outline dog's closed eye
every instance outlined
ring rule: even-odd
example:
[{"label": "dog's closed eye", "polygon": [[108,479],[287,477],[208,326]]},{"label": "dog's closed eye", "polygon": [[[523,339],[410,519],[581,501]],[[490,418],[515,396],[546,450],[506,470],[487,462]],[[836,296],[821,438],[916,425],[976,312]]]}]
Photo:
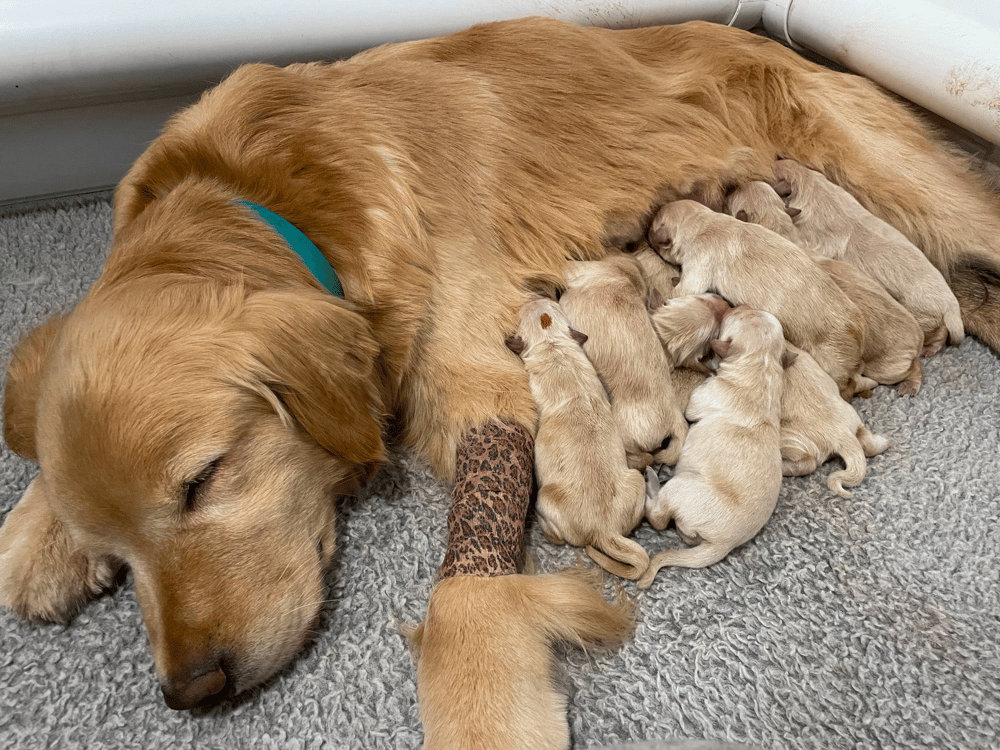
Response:
[{"label": "dog's closed eye", "polygon": [[201,495],[213,478],[222,462],[224,457],[220,456],[212,461],[206,466],[202,470],[194,479],[184,483],[183,488],[184,510],[189,512],[194,510]]}]

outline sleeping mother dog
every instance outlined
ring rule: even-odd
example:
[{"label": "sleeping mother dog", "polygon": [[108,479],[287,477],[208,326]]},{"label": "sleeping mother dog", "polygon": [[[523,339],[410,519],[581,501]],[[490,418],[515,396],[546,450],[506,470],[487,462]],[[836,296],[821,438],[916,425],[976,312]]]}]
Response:
[{"label": "sleeping mother dog", "polygon": [[[322,574],[334,551],[334,499],[368,479],[385,458],[387,435],[416,451],[446,480],[455,476],[457,450],[491,424],[516,435],[528,456],[537,418],[523,365],[504,343],[517,324],[526,278],[560,280],[564,259],[599,259],[609,248],[640,238],[653,211],[665,201],[692,195],[720,207],[727,187],[771,176],[775,156],[791,157],[827,175],[917,244],[943,273],[960,301],[966,329],[996,349],[1000,346],[1000,204],[912,113],[864,79],[829,71],[750,33],[704,22],[620,32],[528,18],[483,26],[440,38],[381,47],[336,64],[246,65],[172,120],[125,177],[115,194],[113,243],[101,276],[75,308],[32,331],[12,354],[4,403],[4,438],[14,451],[39,463],[40,471],[0,530],[0,602],[27,617],[63,621],[104,587],[122,564],[131,567],[163,694],[171,707],[187,708],[245,690],[273,674],[299,651],[322,601]],[[428,747],[561,747],[568,743],[562,701],[548,681],[548,637],[597,640],[618,622],[586,593],[579,575],[531,576],[504,569],[505,576],[452,575],[437,583],[420,636],[420,697]],[[336,270],[344,298],[326,290],[257,206],[267,208],[301,230]]]}]

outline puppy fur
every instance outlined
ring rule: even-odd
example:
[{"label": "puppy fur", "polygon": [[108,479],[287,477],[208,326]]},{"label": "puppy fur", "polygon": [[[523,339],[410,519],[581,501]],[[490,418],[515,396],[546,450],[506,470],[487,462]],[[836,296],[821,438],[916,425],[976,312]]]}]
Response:
[{"label": "puppy fur", "polygon": [[735,547],[749,540],[761,529],[773,512],[780,489],[782,474],[779,425],[784,378],[782,361],[786,348],[780,324],[772,314],[738,306],[723,320],[718,347],[721,358],[717,374],[694,390],[686,414],[693,423],[673,477],[662,487],[656,500],[647,503],[647,517],[655,529],[664,529],[672,519],[683,542],[694,547],[657,553],[637,585],[646,589],[662,566],[704,567],[720,561]]},{"label": "puppy fur", "polygon": [[649,557],[640,545],[626,537],[639,523],[644,513],[645,481],[641,473],[627,467],[625,446],[601,380],[581,347],[587,337],[571,329],[567,318],[555,301],[539,298],[529,300],[522,309],[518,335],[508,338],[508,346],[523,360],[538,413],[538,427],[535,442],[535,466],[538,489],[536,511],[545,539],[556,544],[566,543],[587,548],[588,554],[606,569],[624,578],[637,579],[648,565]]},{"label": "puppy fur", "polygon": [[899,231],[867,210],[854,196],[819,173],[789,158],[775,163],[775,178],[787,195],[788,206],[800,210],[794,221],[804,245],[819,254],[850,263],[877,281],[915,317],[925,335],[924,353],[928,356],[937,352],[946,341],[957,345],[964,338],[964,326],[958,301],[939,270]]},{"label": "puppy fur", "polygon": [[682,279],[676,290],[676,295],[697,294],[713,289],[733,304],[743,304],[772,313],[781,322],[787,338],[811,353],[837,383],[843,397],[849,400],[856,391],[856,376],[860,373],[864,331],[859,310],[833,281],[798,246],[761,226],[743,222],[724,214],[714,212],[693,201],[678,201],[664,205],[654,218],[649,231],[649,244],[669,262],[681,264]]},{"label": "puppy fur", "polygon": [[635,243],[636,249],[630,252],[643,270],[651,290],[655,290],[663,301],[674,296],[676,285],[680,282],[681,271],[679,267],[666,262],[654,251],[644,239],[640,243]]},{"label": "puppy fur", "polygon": [[865,323],[865,347],[862,353],[862,374],[880,384],[898,384],[899,394],[915,396],[921,384],[923,373],[920,357],[923,349],[923,333],[915,318],[878,283],[850,264],[821,256],[814,256],[815,261],[857,306]]},{"label": "puppy fur", "polygon": [[617,253],[601,261],[570,262],[566,268],[567,289],[559,301],[573,327],[588,335],[584,349],[608,391],[615,421],[621,431],[631,468],[643,469],[654,460],[672,465],[676,463],[687,431],[687,424],[676,402],[667,358],[650,320],[647,304],[648,287],[643,272],[634,259]]},{"label": "puppy fur", "polygon": [[660,305],[651,309],[650,314],[653,326],[667,354],[668,360],[673,368],[685,367],[708,374],[710,370],[702,361],[710,352],[710,343],[717,335],[723,316],[730,308],[724,299],[713,293],[684,296],[666,300]]},{"label": "puppy fur", "polygon": [[[599,259],[613,236],[638,242],[659,204],[697,192],[717,201],[735,184],[771,178],[776,153],[818,168],[921,248],[955,289],[969,331],[1000,348],[1000,203],[912,112],[861,77],[831,72],[764,38],[719,24],[697,23],[629,30],[582,27],[553,20],[526,19],[479,26],[440,38],[378,47],[338,63],[243,66],[168,123],[116,190],[113,242],[102,275],[75,310],[30,334],[15,354],[6,380],[5,437],[12,448],[41,464],[39,477],[22,498],[26,512],[9,513],[0,532],[0,602],[28,616],[66,617],[91,594],[103,559],[131,566],[159,677],[178,706],[195,704],[199,691],[185,688],[217,663],[232,693],[262,682],[294,657],[323,601],[322,573],[333,553],[333,496],[364,480],[385,457],[384,439],[390,437],[420,455],[446,480],[452,478],[457,444],[469,428],[495,418],[517,421],[534,431],[536,414],[523,365],[505,349],[504,337],[516,327],[527,277],[562,278],[565,259]],[[506,642],[484,613],[514,598],[510,617],[530,618],[536,601],[512,579],[504,593],[489,579],[465,581],[467,607],[434,606],[460,584],[443,582],[431,596],[438,632],[460,634],[468,649],[455,653],[435,687],[421,685],[422,703],[446,705],[453,684],[477,685],[477,703],[425,714],[428,734],[481,730],[481,710],[511,685],[507,668],[489,671],[493,642]],[[347,302],[330,301],[282,240],[236,201],[251,200],[283,215],[315,241],[342,278]],[[521,655],[519,670],[539,670],[533,655]]]},{"label": "puppy fur", "polygon": [[727,214],[743,221],[760,225],[797,244],[801,244],[801,239],[792,217],[799,215],[799,210],[788,206],[769,183],[761,181],[751,181],[738,187],[727,196],[725,210]]},{"label": "puppy fur", "polygon": [[872,434],[853,407],[840,398],[835,383],[809,354],[787,342],[787,349],[797,356],[785,371],[784,391],[781,403],[781,451],[783,476],[798,476],[810,473],[832,456],[837,454],[845,461],[846,469],[829,474],[828,487],[839,496],[847,498],[853,495],[844,487],[854,487],[864,479],[867,468],[866,457],[877,456],[889,448],[891,442],[886,438]]}]

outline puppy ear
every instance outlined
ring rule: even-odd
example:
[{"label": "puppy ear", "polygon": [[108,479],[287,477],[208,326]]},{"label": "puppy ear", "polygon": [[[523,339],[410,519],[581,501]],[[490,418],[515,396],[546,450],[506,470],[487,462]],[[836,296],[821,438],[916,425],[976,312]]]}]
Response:
[{"label": "puppy ear", "polygon": [[560,299],[565,289],[565,285],[562,281],[555,277],[543,276],[533,276],[524,280],[521,287],[530,294],[556,301]]},{"label": "puppy ear", "polygon": [[589,336],[577,330],[570,328],[569,331],[570,336],[581,346],[582,346],[589,340]]},{"label": "puppy ear", "polygon": [[650,309],[656,309],[660,307],[664,304],[664,299],[662,294],[659,289],[655,287],[651,287],[647,300],[647,304]]},{"label": "puppy ear", "polygon": [[36,407],[42,371],[52,343],[62,329],[66,315],[57,313],[32,331],[15,347],[7,372],[3,411],[4,424],[3,431],[4,440],[10,449],[25,458],[38,462],[35,440]]},{"label": "puppy ear", "polygon": [[791,196],[792,190],[790,182],[786,179],[778,179],[772,186],[776,193],[783,199],[787,199]]},{"label": "puppy ear", "polygon": [[728,356],[731,350],[732,343],[732,339],[723,340],[715,339],[710,342],[712,351],[718,356],[723,359]]},{"label": "puppy ear", "polygon": [[787,205],[785,209],[789,217],[794,220],[801,214],[801,209],[792,207]]},{"label": "puppy ear", "polygon": [[246,346],[258,365],[256,374],[262,385],[270,389],[296,420],[324,449],[357,465],[367,465],[371,470],[386,457],[383,435],[384,410],[375,362],[379,351],[369,323],[346,302],[319,291],[268,291],[253,294],[247,299],[238,324],[246,338]]},{"label": "puppy ear", "polygon": [[681,281],[681,277],[680,276],[676,276],[671,279],[672,284],[675,288],[679,285]]},{"label": "puppy ear", "polygon": [[505,341],[507,348],[518,356],[520,356],[524,349],[524,343],[522,337],[516,334],[512,334],[507,337]]},{"label": "puppy ear", "polygon": [[749,220],[747,211],[743,209],[739,209],[734,217],[743,222],[748,222]]},{"label": "puppy ear", "polygon": [[782,368],[786,370],[794,364],[798,357],[798,354],[786,349],[783,353],[781,360]]}]

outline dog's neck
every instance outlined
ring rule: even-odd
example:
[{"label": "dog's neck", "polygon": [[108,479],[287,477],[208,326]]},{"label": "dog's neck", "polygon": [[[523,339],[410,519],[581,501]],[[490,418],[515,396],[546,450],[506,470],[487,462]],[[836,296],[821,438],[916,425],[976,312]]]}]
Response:
[{"label": "dog's neck", "polygon": [[257,216],[281,236],[290,249],[299,257],[310,271],[325,288],[336,297],[344,298],[343,288],[339,278],[332,266],[315,244],[300,230],[284,218],[264,207],[246,200],[240,200],[236,203],[252,210]]}]

